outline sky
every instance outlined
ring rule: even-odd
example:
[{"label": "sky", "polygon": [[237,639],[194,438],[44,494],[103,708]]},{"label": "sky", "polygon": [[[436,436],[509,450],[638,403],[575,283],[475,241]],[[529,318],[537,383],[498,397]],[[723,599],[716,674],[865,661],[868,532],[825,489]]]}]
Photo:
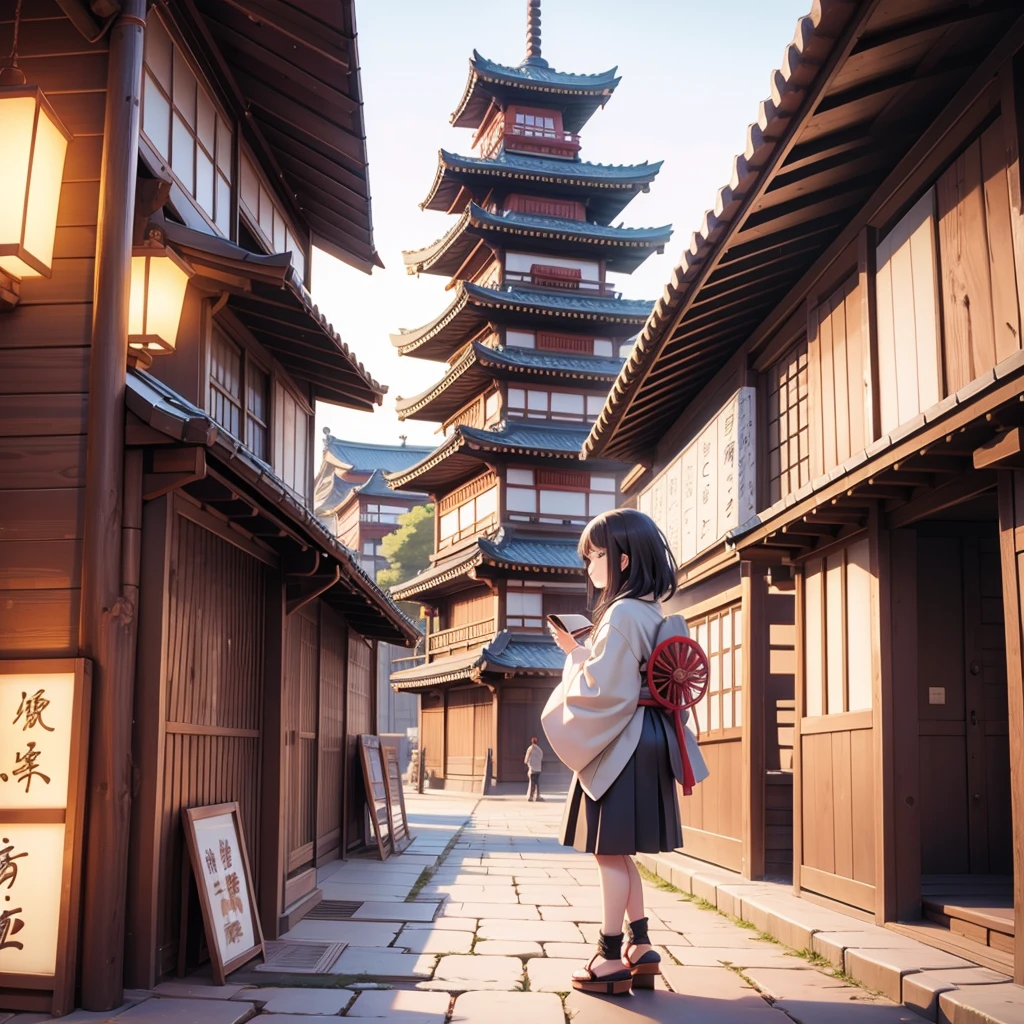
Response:
[{"label": "sky", "polygon": [[[452,128],[448,119],[463,93],[472,49],[501,64],[518,65],[525,56],[526,0],[355,0],[375,242],[385,266],[368,276],[319,251],[314,251],[311,291],[316,303],[376,380],[389,387],[383,406],[368,414],[319,403],[315,425],[347,439],[397,444],[405,434],[409,444],[438,444],[437,424],[396,419],[394,398],[418,394],[443,376],[443,364],[396,355],[388,335],[432,321],[451,301],[444,277],[406,275],[401,250],[421,248],[447,232],[455,217],[418,209],[435,176],[438,149],[470,153],[471,131]],[[604,110],[599,110],[581,132],[583,160],[605,163],[665,162],[649,193],[637,196],[620,217],[625,226],[674,225],[675,232],[664,254],[653,256],[630,277],[619,275],[615,283],[626,298],[656,300],[719,188],[728,183],[735,154],[743,150],[747,125],[756,118],[759,102],[769,94],[769,75],[781,63],[798,19],[811,8],[808,0],[552,0],[542,0],[542,54],[556,70],[597,74],[617,65],[623,79]]]}]

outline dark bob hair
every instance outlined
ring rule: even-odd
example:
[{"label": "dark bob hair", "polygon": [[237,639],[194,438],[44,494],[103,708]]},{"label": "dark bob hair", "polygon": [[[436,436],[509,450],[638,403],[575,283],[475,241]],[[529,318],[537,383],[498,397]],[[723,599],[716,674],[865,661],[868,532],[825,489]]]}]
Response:
[{"label": "dark bob hair", "polygon": [[[677,564],[664,535],[649,516],[632,508],[618,508],[601,514],[590,521],[580,537],[578,552],[585,561],[594,550],[606,550],[608,565],[608,587],[599,593],[588,577],[588,601],[596,621],[614,600],[625,597],[661,601],[669,599],[676,591]],[[621,568],[622,555],[627,555],[626,569]]]}]

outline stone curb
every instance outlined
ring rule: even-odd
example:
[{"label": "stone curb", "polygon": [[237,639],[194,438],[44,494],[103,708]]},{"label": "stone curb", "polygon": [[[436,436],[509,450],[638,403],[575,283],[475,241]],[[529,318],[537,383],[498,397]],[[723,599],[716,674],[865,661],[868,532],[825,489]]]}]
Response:
[{"label": "stone curb", "polygon": [[795,896],[788,885],[764,881],[747,881],[738,874],[678,853],[637,855],[636,860],[648,870],[685,893],[701,898],[721,911],[747,923],[794,950],[810,950],[824,957],[860,984],[912,1009],[923,1018],[941,1024],[1019,1024],[1024,1018],[1024,987],[1013,984],[1009,977],[884,928],[817,905]]}]

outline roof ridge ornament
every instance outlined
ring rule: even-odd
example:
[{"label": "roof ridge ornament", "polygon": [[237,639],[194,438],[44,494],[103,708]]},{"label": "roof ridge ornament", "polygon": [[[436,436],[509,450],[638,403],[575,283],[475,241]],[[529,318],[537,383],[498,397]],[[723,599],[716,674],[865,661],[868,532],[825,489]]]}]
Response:
[{"label": "roof ridge ornament", "polygon": [[545,68],[549,66],[547,61],[541,57],[541,0],[527,0],[527,40],[526,57],[523,63],[526,66]]}]

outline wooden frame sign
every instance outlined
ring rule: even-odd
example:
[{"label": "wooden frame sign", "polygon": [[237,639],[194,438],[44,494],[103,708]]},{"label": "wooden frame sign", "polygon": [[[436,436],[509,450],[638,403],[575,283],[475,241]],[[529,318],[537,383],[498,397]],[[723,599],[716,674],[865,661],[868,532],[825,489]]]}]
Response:
[{"label": "wooden frame sign", "polygon": [[387,780],[392,842],[395,853],[402,853],[412,842],[409,832],[398,754],[394,746],[381,747],[385,760],[385,772]]},{"label": "wooden frame sign", "polygon": [[183,809],[182,814],[190,860],[202,909],[214,983],[224,985],[227,975],[257,956],[265,956],[264,940],[255,901],[255,892],[242,830],[238,802]]},{"label": "wooden frame sign", "polygon": [[0,987],[4,1009],[39,1010],[62,1016],[74,1007],[83,846],[83,828],[91,688],[91,663],[84,659],[0,661]]},{"label": "wooden frame sign", "polygon": [[394,850],[393,838],[390,818],[391,809],[383,755],[379,737],[371,734],[364,734],[359,737],[366,801],[381,860],[385,860]]}]

